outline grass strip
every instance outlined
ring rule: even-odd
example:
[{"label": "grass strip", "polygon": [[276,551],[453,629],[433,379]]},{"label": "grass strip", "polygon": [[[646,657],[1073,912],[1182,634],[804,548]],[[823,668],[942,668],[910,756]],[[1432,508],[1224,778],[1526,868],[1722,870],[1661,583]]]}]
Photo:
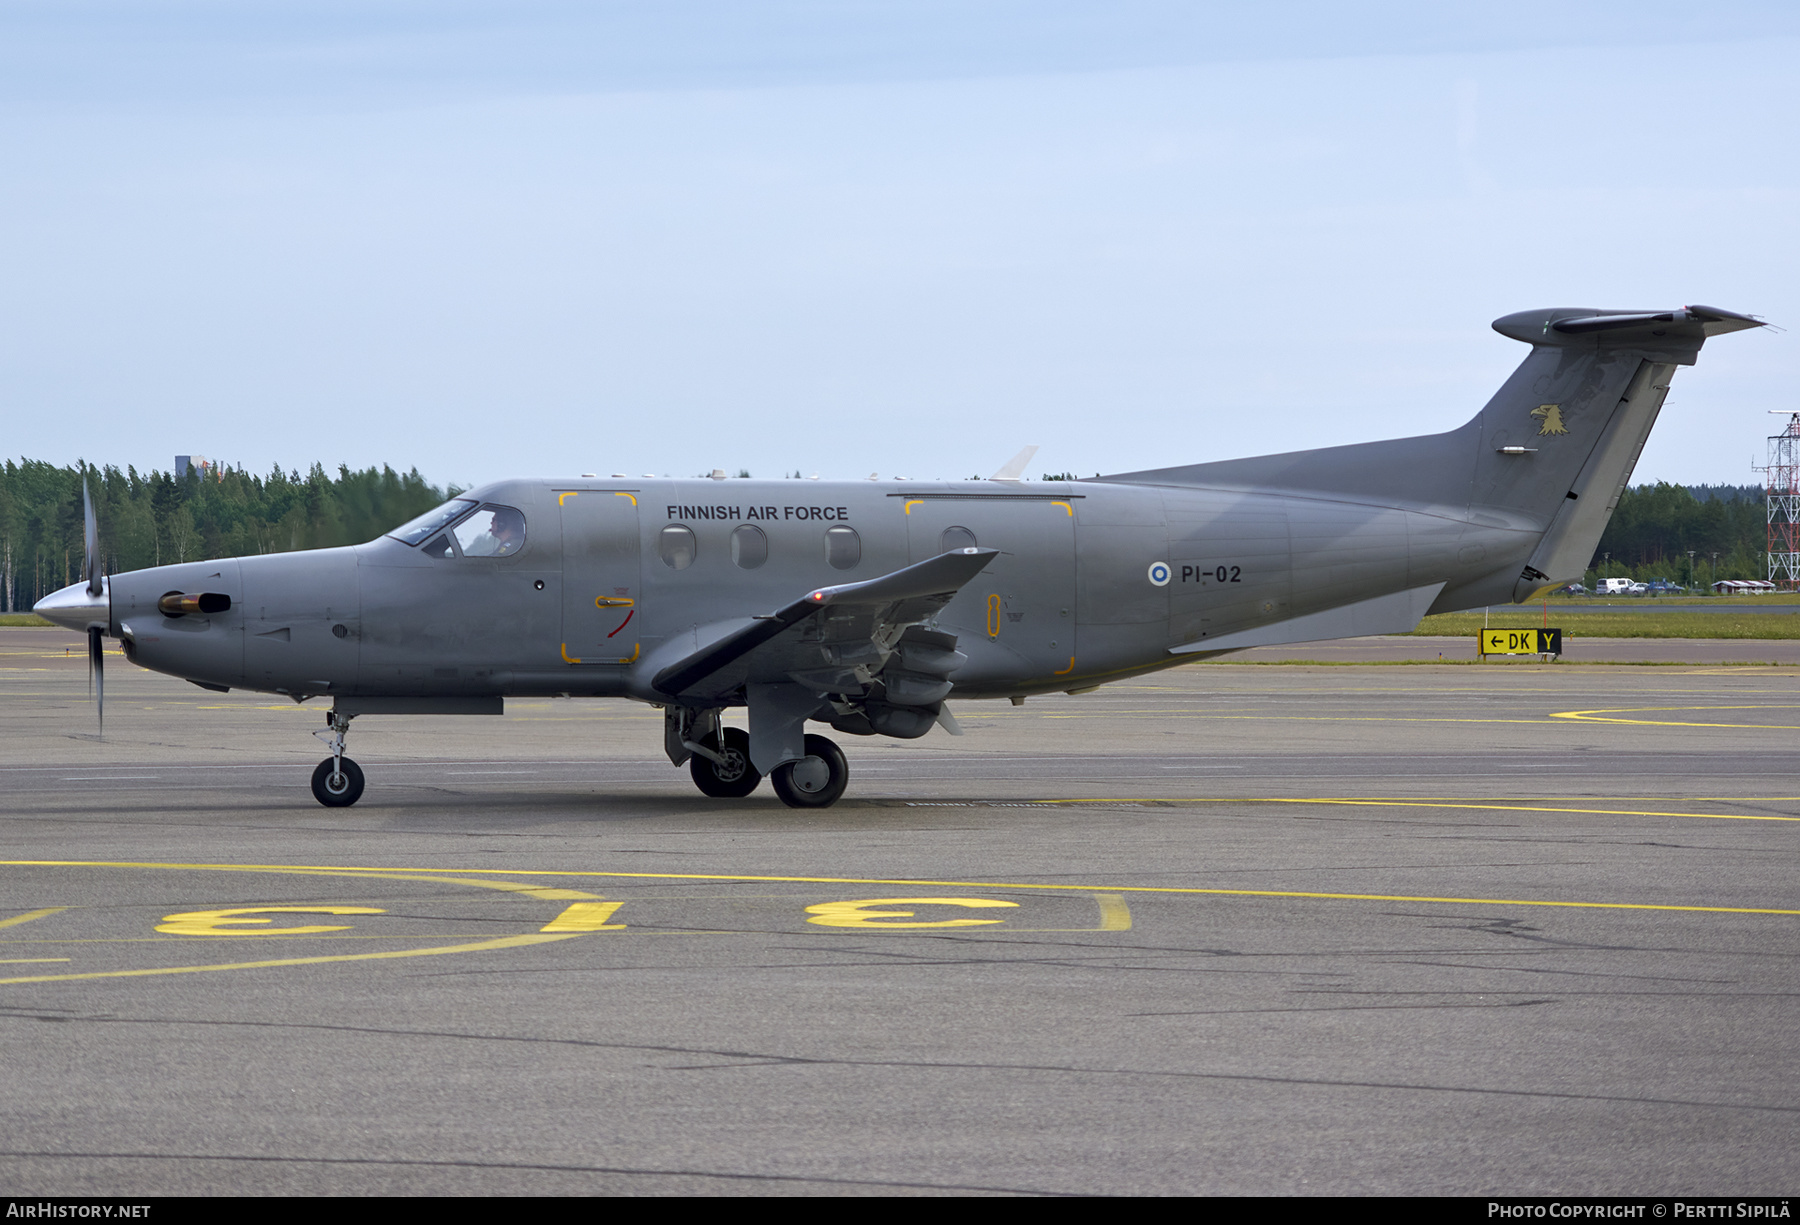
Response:
[{"label": "grass strip", "polygon": [[[1565,641],[1590,638],[1646,638],[1791,640],[1800,639],[1800,617],[1773,616],[1753,614],[1661,612],[1657,613],[1599,612],[1571,615],[1559,621],[1556,607],[1550,608],[1549,623],[1562,629]],[[1523,629],[1543,627],[1545,620],[1541,605],[1534,609],[1492,614],[1486,618],[1481,612],[1441,614],[1425,618],[1412,633],[1419,636],[1455,636],[1472,638],[1483,629]]]}]

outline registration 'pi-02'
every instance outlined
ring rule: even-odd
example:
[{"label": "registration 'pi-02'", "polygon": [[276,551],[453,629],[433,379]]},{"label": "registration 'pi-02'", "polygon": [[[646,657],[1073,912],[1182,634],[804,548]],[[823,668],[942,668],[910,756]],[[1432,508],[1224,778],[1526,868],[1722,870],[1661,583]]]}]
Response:
[{"label": "registration 'pi-02'", "polygon": [[1243,571],[1240,565],[1192,562],[1178,563],[1172,567],[1176,580],[1181,583],[1237,583],[1243,581]]}]

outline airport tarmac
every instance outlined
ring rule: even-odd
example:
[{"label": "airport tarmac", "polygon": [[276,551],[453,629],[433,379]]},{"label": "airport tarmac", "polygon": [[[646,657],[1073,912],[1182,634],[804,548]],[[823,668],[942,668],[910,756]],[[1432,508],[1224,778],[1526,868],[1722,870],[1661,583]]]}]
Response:
[{"label": "airport tarmac", "polygon": [[[108,657],[106,738],[97,738],[79,637],[48,630],[0,630],[0,1028],[8,1052],[0,1183],[8,1195],[301,1194],[1788,1194],[1800,1165],[1800,889],[1794,869],[1800,829],[1800,666],[1686,665],[1188,666],[1080,696],[957,705],[966,736],[843,741],[853,769],[847,798],[827,811],[790,811],[765,787],[747,801],[707,801],[660,754],[660,715],[623,702],[517,701],[503,718],[357,720],[349,742],[370,783],[357,807],[327,811],[307,791],[323,710],[257,695],[209,693]],[[1430,638],[1339,644],[1339,651],[1428,651]],[[1785,659],[1758,641],[1738,658]]]}]

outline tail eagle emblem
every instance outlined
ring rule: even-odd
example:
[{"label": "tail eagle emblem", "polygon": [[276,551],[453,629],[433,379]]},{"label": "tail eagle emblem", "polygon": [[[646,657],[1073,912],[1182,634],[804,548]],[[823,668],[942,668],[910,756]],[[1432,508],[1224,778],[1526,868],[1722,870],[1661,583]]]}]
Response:
[{"label": "tail eagle emblem", "polygon": [[1538,435],[1562,435],[1569,432],[1563,422],[1559,404],[1543,404],[1532,410],[1530,416],[1542,419]]}]

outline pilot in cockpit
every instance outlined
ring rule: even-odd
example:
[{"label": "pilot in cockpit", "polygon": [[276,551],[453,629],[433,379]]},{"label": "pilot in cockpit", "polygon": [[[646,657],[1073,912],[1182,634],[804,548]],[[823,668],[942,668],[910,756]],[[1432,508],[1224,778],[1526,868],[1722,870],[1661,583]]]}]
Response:
[{"label": "pilot in cockpit", "polygon": [[[525,526],[523,514],[516,509],[508,507],[493,507],[486,530],[465,541],[460,530],[458,535],[463,555],[467,557],[495,557],[508,556],[518,552],[524,542]],[[478,520],[484,516],[479,515],[474,518]]]}]

